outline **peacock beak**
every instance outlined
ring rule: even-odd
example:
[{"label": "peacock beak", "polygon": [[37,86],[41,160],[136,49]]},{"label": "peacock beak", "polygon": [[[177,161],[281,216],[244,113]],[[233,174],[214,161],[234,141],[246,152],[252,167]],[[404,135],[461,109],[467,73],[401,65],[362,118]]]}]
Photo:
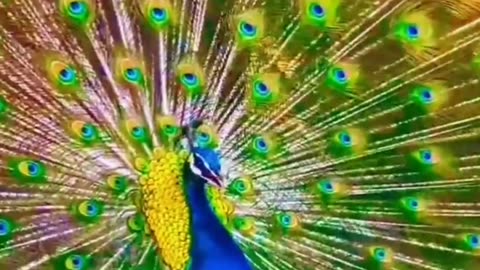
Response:
[{"label": "peacock beak", "polygon": [[223,182],[224,184],[223,177],[222,177],[218,175],[212,175],[212,176],[207,178],[207,183],[218,188],[223,188]]},{"label": "peacock beak", "polygon": [[195,154],[191,156],[190,157],[190,170],[196,175],[206,182],[208,184],[219,188],[223,188],[223,182],[224,184],[223,178],[220,174],[210,168],[204,161],[201,157]]}]

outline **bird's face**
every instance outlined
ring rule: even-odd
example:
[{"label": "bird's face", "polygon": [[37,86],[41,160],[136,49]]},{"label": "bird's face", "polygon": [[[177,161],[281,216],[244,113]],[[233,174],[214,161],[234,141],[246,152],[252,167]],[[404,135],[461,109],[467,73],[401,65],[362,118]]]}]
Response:
[{"label": "bird's face", "polygon": [[190,155],[189,162],[190,169],[192,173],[193,173],[211,185],[221,188],[223,187],[223,180],[220,174],[221,170],[220,159],[219,155],[215,151],[210,149],[194,148]]}]

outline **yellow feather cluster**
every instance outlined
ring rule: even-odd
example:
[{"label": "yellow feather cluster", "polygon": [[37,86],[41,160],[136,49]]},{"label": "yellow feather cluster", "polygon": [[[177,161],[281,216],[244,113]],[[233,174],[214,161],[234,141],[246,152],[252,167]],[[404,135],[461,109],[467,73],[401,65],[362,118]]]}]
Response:
[{"label": "yellow feather cluster", "polygon": [[233,203],[223,194],[221,190],[215,187],[210,186],[207,191],[208,196],[211,206],[219,219],[225,227],[230,230],[229,225],[230,220],[234,215],[235,211],[235,207]]},{"label": "yellow feather cluster", "polygon": [[160,254],[166,264],[173,270],[182,270],[186,268],[190,260],[189,251],[191,243],[191,239],[189,230],[190,224],[190,219],[188,207],[184,193],[182,177],[182,169],[187,156],[159,148],[154,151],[153,159],[151,160],[149,173],[140,179],[144,204],[143,209],[151,230],[158,245]]}]

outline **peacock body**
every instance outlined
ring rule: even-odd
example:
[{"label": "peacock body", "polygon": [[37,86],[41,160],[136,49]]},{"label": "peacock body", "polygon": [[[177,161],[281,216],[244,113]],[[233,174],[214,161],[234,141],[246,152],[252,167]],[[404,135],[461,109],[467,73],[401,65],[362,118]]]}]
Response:
[{"label": "peacock body", "polygon": [[45,269],[68,270],[111,269],[231,270],[394,269],[480,269],[480,151],[479,144],[480,0],[34,0],[4,0],[0,2],[0,269]]}]

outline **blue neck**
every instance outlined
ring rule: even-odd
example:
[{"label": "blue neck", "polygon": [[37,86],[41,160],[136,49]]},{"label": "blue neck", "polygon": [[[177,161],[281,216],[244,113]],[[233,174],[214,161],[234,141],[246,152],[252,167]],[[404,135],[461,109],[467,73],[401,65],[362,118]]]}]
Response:
[{"label": "blue neck", "polygon": [[220,222],[210,206],[207,197],[204,180],[198,178],[189,172],[187,172],[185,177],[186,181],[186,194],[191,213],[191,229],[192,241],[191,255],[192,261],[190,270],[224,270],[228,268],[228,270],[248,270],[252,269],[249,265],[242,251],[237,245],[227,230]]}]

